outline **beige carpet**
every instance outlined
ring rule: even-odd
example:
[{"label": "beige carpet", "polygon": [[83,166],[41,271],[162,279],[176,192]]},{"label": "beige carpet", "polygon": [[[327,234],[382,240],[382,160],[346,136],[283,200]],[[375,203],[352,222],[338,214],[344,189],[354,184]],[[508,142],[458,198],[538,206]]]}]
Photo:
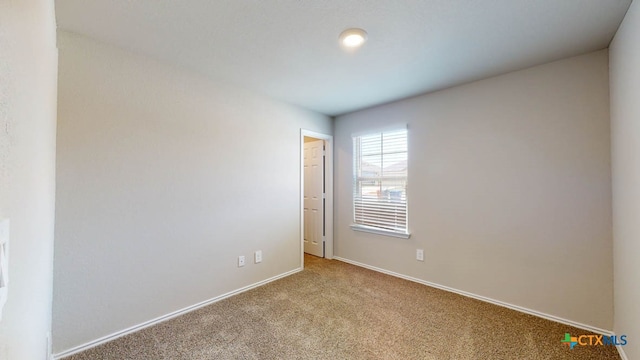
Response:
[{"label": "beige carpet", "polygon": [[565,333],[580,335],[588,332],[433,288],[389,276],[340,262],[305,256],[305,271],[211,305],[67,358],[71,360],[94,359],[354,359],[621,359],[613,346],[577,346],[572,350],[560,342]]}]

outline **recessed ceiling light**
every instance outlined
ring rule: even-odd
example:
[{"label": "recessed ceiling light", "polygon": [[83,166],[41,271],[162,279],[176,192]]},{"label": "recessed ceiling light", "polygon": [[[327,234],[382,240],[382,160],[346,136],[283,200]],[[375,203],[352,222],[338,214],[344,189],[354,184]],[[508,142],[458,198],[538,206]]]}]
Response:
[{"label": "recessed ceiling light", "polygon": [[339,39],[341,45],[347,48],[357,48],[363,45],[367,38],[367,34],[364,30],[357,28],[352,28],[344,31],[340,34]]}]

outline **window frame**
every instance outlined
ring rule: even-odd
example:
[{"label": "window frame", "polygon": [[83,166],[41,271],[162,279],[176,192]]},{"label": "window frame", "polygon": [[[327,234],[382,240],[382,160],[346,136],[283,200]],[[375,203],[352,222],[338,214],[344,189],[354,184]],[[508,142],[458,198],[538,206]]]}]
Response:
[{"label": "window frame", "polygon": [[[352,225],[350,226],[352,230],[388,236],[408,239],[411,235],[409,231],[408,215],[409,215],[407,192],[408,184],[408,160],[409,154],[408,143],[409,133],[407,127],[404,126],[352,135],[353,153],[352,159],[353,163],[352,194]],[[366,224],[366,220],[358,219],[357,208],[363,206],[361,182],[366,180],[377,182],[381,188],[384,182],[396,180],[403,184],[404,200],[404,229],[393,229],[382,226],[378,226]],[[363,156],[367,156],[362,154],[362,138],[373,138],[374,142],[376,137],[380,137],[380,149],[379,153],[371,153],[367,155],[380,155],[380,175],[376,176],[362,176],[362,161]],[[399,153],[407,162],[407,167],[404,171],[404,175],[385,176],[383,167],[385,155],[390,156],[398,155]],[[384,142],[385,136],[389,136],[400,132],[404,132],[404,139],[405,151],[385,151]],[[380,201],[368,202],[373,205],[373,212],[378,211],[383,215],[386,210],[379,208],[375,208],[375,203],[383,203]],[[380,194],[377,199],[382,199]],[[389,224],[393,224],[392,220]]]}]

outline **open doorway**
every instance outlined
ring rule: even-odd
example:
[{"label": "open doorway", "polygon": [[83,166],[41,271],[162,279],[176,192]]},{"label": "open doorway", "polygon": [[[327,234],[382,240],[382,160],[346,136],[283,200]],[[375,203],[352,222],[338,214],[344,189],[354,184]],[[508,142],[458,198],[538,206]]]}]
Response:
[{"label": "open doorway", "polygon": [[301,219],[301,265],[304,266],[304,253],[329,259],[333,258],[333,139],[331,135],[323,134],[302,129],[300,139],[301,163],[301,210],[300,215]]}]

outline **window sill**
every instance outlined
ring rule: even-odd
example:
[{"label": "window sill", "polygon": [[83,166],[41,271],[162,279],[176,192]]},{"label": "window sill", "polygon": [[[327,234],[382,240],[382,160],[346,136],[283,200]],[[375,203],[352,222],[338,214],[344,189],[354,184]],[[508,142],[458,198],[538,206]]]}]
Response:
[{"label": "window sill", "polygon": [[386,230],[372,227],[363,225],[354,224],[350,226],[352,230],[376,234],[386,236],[401,238],[405,239],[409,239],[411,235],[410,233],[406,233],[398,232],[390,230]]}]

